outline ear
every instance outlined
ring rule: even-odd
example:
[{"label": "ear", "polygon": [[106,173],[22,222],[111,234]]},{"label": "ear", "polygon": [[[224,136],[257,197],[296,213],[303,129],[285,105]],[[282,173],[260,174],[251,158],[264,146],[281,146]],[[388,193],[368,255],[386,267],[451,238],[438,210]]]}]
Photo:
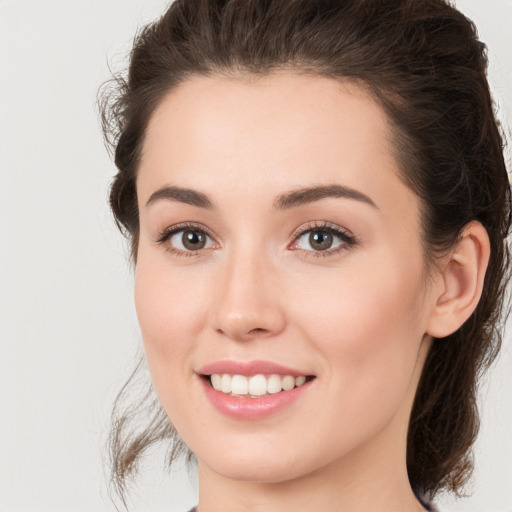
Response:
[{"label": "ear", "polygon": [[445,337],[456,331],[470,316],[476,308],[482,293],[484,279],[490,255],[490,246],[488,234],[482,224],[476,221],[472,221],[466,225],[456,246],[442,261],[440,267],[440,273],[436,278],[437,285],[433,287],[434,291],[433,306],[427,328],[427,334],[437,338]]}]

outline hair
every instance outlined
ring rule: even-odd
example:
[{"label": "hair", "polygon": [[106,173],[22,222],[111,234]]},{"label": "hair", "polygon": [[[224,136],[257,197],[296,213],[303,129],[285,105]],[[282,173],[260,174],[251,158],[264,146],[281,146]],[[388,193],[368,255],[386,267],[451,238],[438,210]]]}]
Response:
[{"label": "hair", "polygon": [[[510,251],[507,240],[511,221],[511,191],[504,158],[504,145],[488,85],[486,47],[480,42],[474,24],[444,0],[197,0],[175,0],[159,20],[142,28],[135,37],[127,75],[117,75],[99,92],[104,138],[114,155],[117,172],[110,189],[110,204],[118,226],[130,238],[132,259],[136,263],[139,232],[136,179],[146,128],[153,113],[166,94],[193,76],[263,76],[283,69],[353,82],[365,88],[386,112],[392,130],[400,177],[418,195],[422,213],[421,225],[427,266],[456,244],[467,223],[479,220],[489,235],[491,251],[481,299],[471,317],[452,335],[434,341],[426,361],[411,414],[407,442],[407,470],[412,488],[432,498],[440,489],[460,494],[473,469],[471,448],[480,427],[476,399],[478,380],[495,358],[500,348],[502,324],[507,308],[504,304],[505,288],[510,268]],[[136,474],[138,461],[149,447],[162,440],[169,444],[168,463],[187,450],[151,391],[138,403],[126,409],[124,403],[130,392],[126,384],[114,403],[110,441],[113,485],[124,502],[127,478]],[[133,419],[142,416],[143,423],[135,427]],[[140,362],[129,383],[143,366]]]}]

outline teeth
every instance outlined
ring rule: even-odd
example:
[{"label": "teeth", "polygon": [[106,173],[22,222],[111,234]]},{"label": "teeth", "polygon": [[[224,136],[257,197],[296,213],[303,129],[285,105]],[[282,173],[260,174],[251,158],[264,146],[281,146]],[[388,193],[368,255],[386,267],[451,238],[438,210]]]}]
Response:
[{"label": "teeth", "polygon": [[219,374],[214,374],[212,375],[211,376],[211,382],[213,387],[217,390],[221,390],[221,388],[222,376]]},{"label": "teeth", "polygon": [[266,375],[260,374],[249,377],[241,375],[219,374],[212,374],[210,378],[213,388],[224,393],[240,396],[258,397],[268,394],[273,394],[281,392],[282,390],[287,391],[304,384],[307,381],[305,376],[294,377],[290,375],[276,375],[278,374]]},{"label": "teeth", "polygon": [[227,374],[223,374],[221,378],[221,385],[220,390],[225,393],[231,393],[232,388],[231,385],[232,378],[231,375]]},{"label": "teeth", "polygon": [[271,394],[279,393],[282,389],[282,380],[280,376],[275,374],[269,377],[267,381],[267,392]]},{"label": "teeth", "polygon": [[304,376],[300,376],[295,379],[295,386],[299,387],[300,386],[305,383],[306,379],[306,377]]},{"label": "teeth", "polygon": [[233,375],[231,382],[231,393],[239,395],[244,395],[248,394],[249,387],[249,383],[247,377],[240,375]]},{"label": "teeth", "polygon": [[249,380],[249,395],[259,396],[263,395],[267,393],[267,380],[264,375],[254,375]]},{"label": "teeth", "polygon": [[282,380],[282,385],[283,389],[287,391],[293,389],[295,386],[295,378],[292,376],[286,375],[288,376],[284,376]]}]

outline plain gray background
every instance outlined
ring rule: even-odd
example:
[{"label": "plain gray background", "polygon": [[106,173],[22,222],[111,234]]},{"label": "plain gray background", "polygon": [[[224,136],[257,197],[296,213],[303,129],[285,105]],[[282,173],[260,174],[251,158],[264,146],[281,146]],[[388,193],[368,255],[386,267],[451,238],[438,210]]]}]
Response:
[{"label": "plain gray background", "polygon": [[[107,495],[102,454],[112,400],[132,367],[141,342],[132,301],[132,275],[127,260],[127,246],[116,231],[107,206],[107,191],[114,169],[103,146],[94,99],[100,83],[109,77],[107,60],[116,71],[123,67],[137,27],[161,14],[168,2],[159,0],[0,0],[0,512],[36,512],[114,511]],[[477,447],[473,497],[458,501],[444,497],[439,503],[442,512],[512,512],[512,340],[508,334],[501,357],[481,392],[483,424]],[[511,127],[512,97],[512,0],[458,0],[457,6],[476,22],[482,39],[489,45],[491,83],[503,123]],[[160,452],[153,453],[133,499],[133,511],[184,512],[196,502],[196,484],[180,468],[169,478],[160,471]]]}]

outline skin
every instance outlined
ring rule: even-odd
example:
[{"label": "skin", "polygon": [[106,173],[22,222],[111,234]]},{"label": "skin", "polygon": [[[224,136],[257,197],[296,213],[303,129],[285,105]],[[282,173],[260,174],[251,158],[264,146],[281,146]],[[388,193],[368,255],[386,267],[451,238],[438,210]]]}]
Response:
[{"label": "skin", "polygon": [[[154,112],[147,130],[137,182],[140,217],[140,231],[135,280],[136,307],[154,387],[167,414],[199,462],[200,512],[347,510],[412,511],[423,510],[411,490],[406,471],[406,433],[414,396],[432,337],[456,328],[475,306],[482,277],[468,278],[464,257],[473,270],[484,268],[485,251],[478,242],[486,237],[476,225],[464,238],[466,249],[430,277],[425,268],[419,220],[420,206],[417,196],[400,180],[387,119],[380,106],[360,88],[325,78],[281,72],[257,80],[250,77],[194,77],[169,93]],[[223,416],[206,399],[197,370],[205,364],[226,359],[238,361],[269,360],[317,377],[298,400],[268,418],[250,421]],[[352,197],[328,197],[282,210],[272,209],[276,197],[298,188],[337,184],[363,193],[372,203]],[[321,254],[308,243],[309,232],[296,240],[297,231],[305,232],[324,220],[355,237],[354,245],[334,237],[335,252]],[[159,244],[162,232],[182,222],[192,222],[209,234],[205,248],[177,254],[182,233]],[[174,185],[207,194],[214,207],[204,208],[168,198],[147,201],[158,189]],[[455,299],[466,296],[465,309]]]}]

